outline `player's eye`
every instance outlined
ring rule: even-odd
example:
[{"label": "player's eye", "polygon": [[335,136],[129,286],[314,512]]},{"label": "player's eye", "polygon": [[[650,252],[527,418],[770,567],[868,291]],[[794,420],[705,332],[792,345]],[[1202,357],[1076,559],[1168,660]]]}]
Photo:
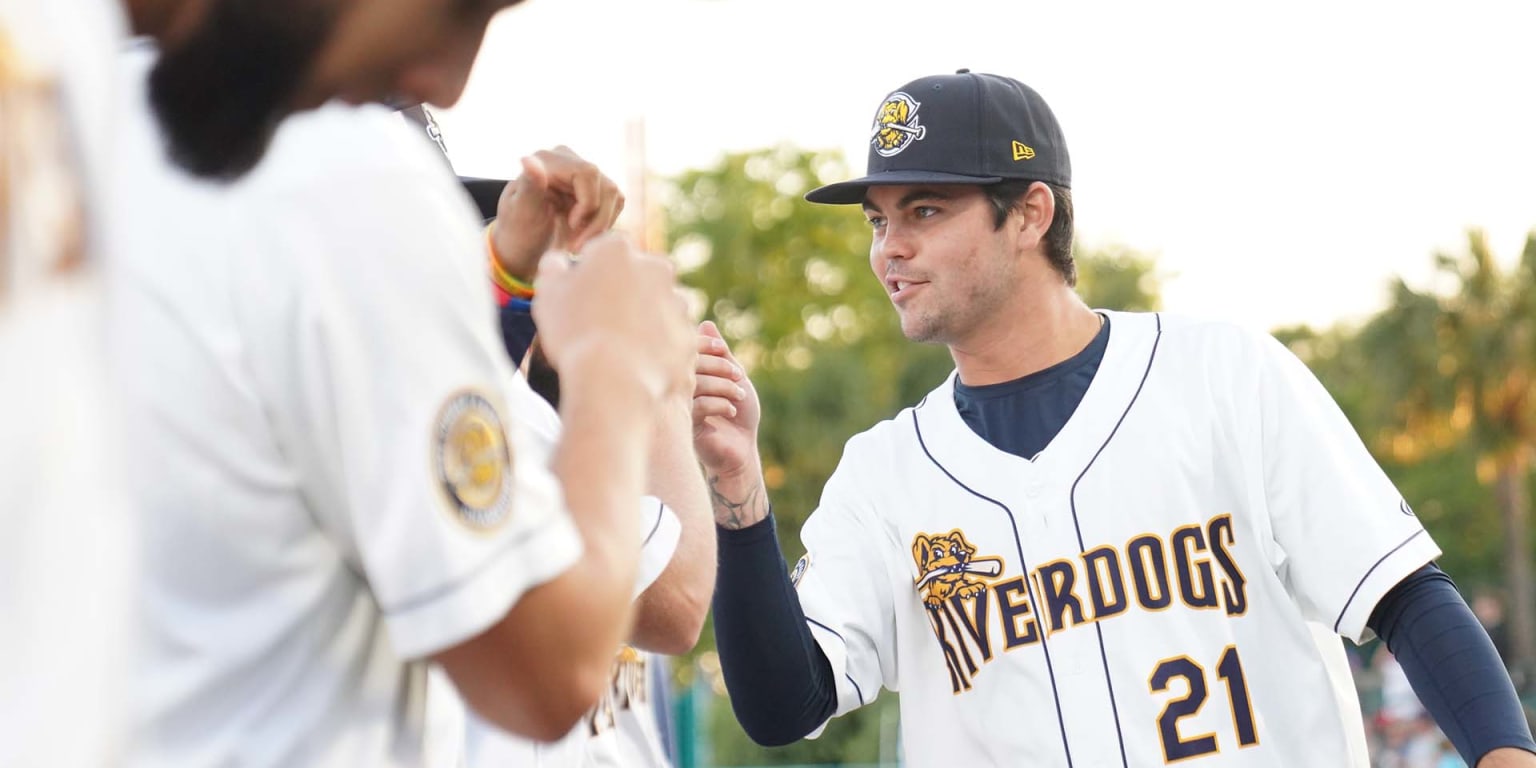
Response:
[{"label": "player's eye", "polygon": [[940,209],[930,206],[919,206],[913,209],[914,216],[919,219],[928,218],[938,213]]},{"label": "player's eye", "polygon": [[867,220],[869,225],[873,228],[877,230],[883,227],[885,223],[885,217],[871,216]]}]

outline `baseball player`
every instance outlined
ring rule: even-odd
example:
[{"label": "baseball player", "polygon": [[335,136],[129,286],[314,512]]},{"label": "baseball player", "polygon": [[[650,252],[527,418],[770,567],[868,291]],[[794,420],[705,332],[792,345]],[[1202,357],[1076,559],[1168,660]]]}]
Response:
[{"label": "baseball player", "polygon": [[[561,736],[599,699],[615,652],[626,635],[643,530],[636,516],[657,412],[685,406],[695,351],[668,266],[611,237],[590,240],[611,221],[570,221],[585,263],[579,271],[551,262],[540,273],[539,323],[545,346],[565,382],[558,443],[536,424],[549,407],[516,376],[495,336],[484,240],[468,200],[432,150],[387,109],[332,106],[287,122],[260,168],[234,186],[207,185],[160,161],[156,128],[143,109],[122,130],[124,231],[113,326],[124,361],[135,498],[144,508],[147,569],[143,610],[148,631],[133,693],[142,724],[132,763],[159,765],[456,765],[463,759],[463,701],[496,726],[543,740]],[[584,197],[561,179],[583,210],[615,207]]]},{"label": "baseball player", "polygon": [[[691,426],[686,408],[666,412],[656,439],[647,490],[655,495],[642,500],[642,545],[636,583],[635,630],[615,658],[609,684],[596,706],[560,740],[549,744],[514,736],[471,716],[467,728],[466,753],[469,768],[509,766],[618,766],[662,768],[670,765],[652,702],[661,691],[651,684],[652,670],[663,661],[657,653],[681,654],[695,646],[707,612],[715,574],[715,542],[707,505],[686,502],[704,495],[691,442]],[[504,346],[536,392],[553,406],[559,406],[559,379],[542,350],[532,345],[535,334],[530,297],[516,298],[507,289],[522,293],[517,284],[500,285],[504,275],[522,286],[531,283],[540,254],[549,246],[562,251],[570,246],[555,218],[536,215],[565,194],[549,187],[550,167],[565,168],[556,175],[582,178],[585,186],[613,185],[609,179],[565,147],[539,152],[524,162],[524,174],[514,181],[459,177],[494,233],[503,236],[487,240],[494,260]],[[408,122],[423,130],[446,157],[448,151],[435,121],[423,107],[401,110]],[[535,424],[553,439],[560,431],[551,411]],[[681,499],[675,519],[660,499]],[[621,195],[612,201],[622,209]],[[599,216],[609,221],[616,212]]]},{"label": "baseball player", "polygon": [[505,3],[337,3],[321,0],[248,3],[225,0],[0,0],[0,425],[0,617],[0,765],[103,765],[120,755],[119,698],[136,576],[127,496],[118,481],[119,443],[113,424],[118,414],[102,331],[104,268],[119,244],[112,226],[111,181],[118,169],[111,148],[120,113],[112,61],[128,30],[157,37],[174,52],[156,72],[157,101],[177,156],[203,172],[228,177],[252,165],[283,115],[342,93],[360,99],[390,91],[415,92],[444,104],[456,99],[490,16]]},{"label": "baseball player", "polygon": [[[680,506],[681,530],[646,534],[634,591],[636,597],[635,632],[615,657],[609,683],[598,703],[563,738],[548,744],[508,734],[473,717],[469,719],[466,751],[468,768],[497,768],[502,766],[666,768],[670,765],[652,702],[659,693],[650,681],[652,666],[663,662],[657,653],[682,654],[696,645],[714,585],[716,554],[707,505]],[[694,489],[703,490],[691,444],[691,426],[686,409],[666,414],[655,446],[662,460],[653,462],[648,488],[660,498],[692,498]],[[517,341],[532,335],[505,334],[508,325],[532,326],[528,313],[509,303],[503,306],[504,335],[510,355],[520,361],[533,389],[556,406],[559,402],[558,379],[537,347],[530,352]],[[550,421],[543,428],[558,432],[558,423]],[[650,512],[658,501],[641,502]]]},{"label": "baseball player", "polygon": [[[505,734],[471,719],[467,753],[470,768],[505,766],[626,766],[630,768],[666,768],[670,763],[655,705],[664,697],[665,678],[653,680],[666,661],[660,654],[680,654],[694,648],[713,592],[717,554],[707,505],[678,507],[682,532],[669,539],[648,534],[642,546],[641,566],[637,577],[635,627],[629,642],[616,656],[609,686],[598,703],[562,740],[545,744]],[[704,490],[691,443],[691,424],[685,409],[665,415],[664,436],[657,437],[656,450],[664,460],[652,462],[649,491],[663,498],[694,498],[693,489]],[[503,338],[510,357],[519,363],[532,388],[553,405],[559,406],[559,378],[536,340],[530,302],[520,301],[499,289]],[[494,180],[460,178],[482,209],[505,210],[527,193],[540,194],[545,186],[532,167],[494,196],[484,193],[497,186]],[[536,254],[526,250],[518,255],[509,244],[492,250],[505,274],[526,279],[534,267]],[[513,231],[537,227],[537,222],[525,221]],[[570,153],[564,147],[553,151],[557,157]],[[521,205],[520,210],[536,209],[534,205]]]},{"label": "baseball player", "polygon": [[905,752],[912,765],[1107,766],[1368,766],[1358,706],[1338,638],[1380,635],[1403,663],[1416,691],[1470,765],[1536,766],[1535,747],[1506,673],[1481,627],[1433,560],[1440,552],[1311,372],[1275,340],[1226,324],[1176,316],[1092,310],[1074,292],[1069,158],[1057,120],[1038,93],[1012,79],[964,71],[910,81],[884,98],[870,127],[869,175],[811,191],[811,202],[861,205],[873,231],[870,260],[910,339],[947,345],[957,370],[920,402],[850,440],[802,534],[807,554],[787,576],[778,550],[756,445],[758,400],[729,353],[701,357],[695,401],[696,444],[712,485],[722,562],[714,607],[721,662],[739,720],[754,739],[775,745],[815,734],[826,720],[899,689]]},{"label": "baseball player", "polygon": [[289,97],[303,90],[307,106],[339,93],[370,94],[362,85],[419,91],[441,102],[456,96],[490,16],[500,3],[462,7],[430,2],[340,4],[322,0],[248,3],[225,0],[0,0],[0,426],[0,765],[104,765],[121,753],[121,683],[137,572],[129,527],[135,522],[119,478],[118,414],[102,323],[110,261],[117,246],[110,187],[119,163],[111,150],[120,111],[113,60],[128,31],[158,37],[177,52],[157,75],[177,157],[197,158],[198,168],[226,176],[251,165],[282,116],[300,106]]}]

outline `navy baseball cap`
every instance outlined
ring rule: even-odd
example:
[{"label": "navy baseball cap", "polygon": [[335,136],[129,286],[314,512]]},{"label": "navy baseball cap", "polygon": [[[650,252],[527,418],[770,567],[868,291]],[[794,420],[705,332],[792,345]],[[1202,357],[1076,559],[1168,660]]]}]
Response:
[{"label": "navy baseball cap", "polygon": [[1070,161],[1064,136],[1049,106],[1037,92],[1014,79],[962,69],[954,74],[931,76],[912,81],[886,96],[876,113],[871,131],[867,176],[827,185],[808,192],[805,199],[816,204],[861,204],[870,185],[966,184],[987,185],[1014,179],[1042,181],[1070,188]]}]

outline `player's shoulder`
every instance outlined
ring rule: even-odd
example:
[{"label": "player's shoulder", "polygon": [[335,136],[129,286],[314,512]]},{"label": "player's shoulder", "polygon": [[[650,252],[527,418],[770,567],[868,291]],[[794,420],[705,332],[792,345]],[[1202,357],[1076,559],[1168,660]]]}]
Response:
[{"label": "player's shoulder", "polygon": [[907,468],[920,461],[923,454],[913,426],[913,407],[908,407],[887,419],[878,422],[847,439],[836,468],[824,486],[820,505],[811,520],[824,522],[829,519],[851,515],[862,526],[880,526],[881,515],[875,511],[890,494],[899,493],[898,484],[891,479],[908,476]]},{"label": "player's shoulder", "polygon": [[1248,343],[1261,335],[1235,322],[1229,320],[1172,312],[1143,313],[1139,312],[1110,312],[1111,318],[1126,316],[1134,317],[1155,316],[1158,329],[1165,340],[1201,343]]},{"label": "player's shoulder", "polygon": [[429,141],[415,132],[393,111],[377,105],[357,106],[331,103],[312,111],[294,115],[285,121],[274,137],[267,156],[251,175],[250,184],[257,188],[278,190],[315,184],[335,185],[348,179],[360,181],[391,177],[433,179],[449,175],[446,163]]},{"label": "player's shoulder", "polygon": [[[294,243],[347,243],[346,253],[328,253],[325,266],[307,265],[301,269],[350,270],[365,266],[376,279],[389,272],[404,280],[436,275],[458,280],[478,270],[478,216],[443,156],[427,137],[412,129],[398,114],[382,107],[332,104],[287,119],[260,165],[246,179],[232,187],[239,206],[251,212],[244,224],[260,242],[267,242],[266,222],[278,222]],[[447,260],[425,256],[443,253],[457,254]],[[313,237],[295,235],[308,231]]]},{"label": "player's shoulder", "polygon": [[1158,337],[1159,354],[1211,356],[1220,359],[1232,360],[1264,355],[1278,343],[1270,334],[1247,327],[1233,321],[1169,312],[1143,313],[1110,312],[1111,324],[1118,319],[1128,319],[1153,317]]},{"label": "player's shoulder", "polygon": [[914,425],[914,413],[935,398],[951,397],[951,377],[947,378],[917,403],[903,408],[892,416],[878,422],[849,438],[845,443],[842,463],[844,467],[878,472],[885,471],[919,454],[921,447]]}]

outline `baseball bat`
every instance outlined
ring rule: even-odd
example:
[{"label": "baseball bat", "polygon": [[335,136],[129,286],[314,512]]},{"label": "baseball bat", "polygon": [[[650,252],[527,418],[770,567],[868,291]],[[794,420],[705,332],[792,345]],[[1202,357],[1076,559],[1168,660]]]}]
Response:
[{"label": "baseball bat", "polygon": [[990,577],[997,577],[1001,572],[1001,561],[994,559],[989,559],[969,562],[953,566],[942,567],[926,574],[920,579],[916,586],[920,588],[937,578],[944,575],[958,573],[968,573]]}]

